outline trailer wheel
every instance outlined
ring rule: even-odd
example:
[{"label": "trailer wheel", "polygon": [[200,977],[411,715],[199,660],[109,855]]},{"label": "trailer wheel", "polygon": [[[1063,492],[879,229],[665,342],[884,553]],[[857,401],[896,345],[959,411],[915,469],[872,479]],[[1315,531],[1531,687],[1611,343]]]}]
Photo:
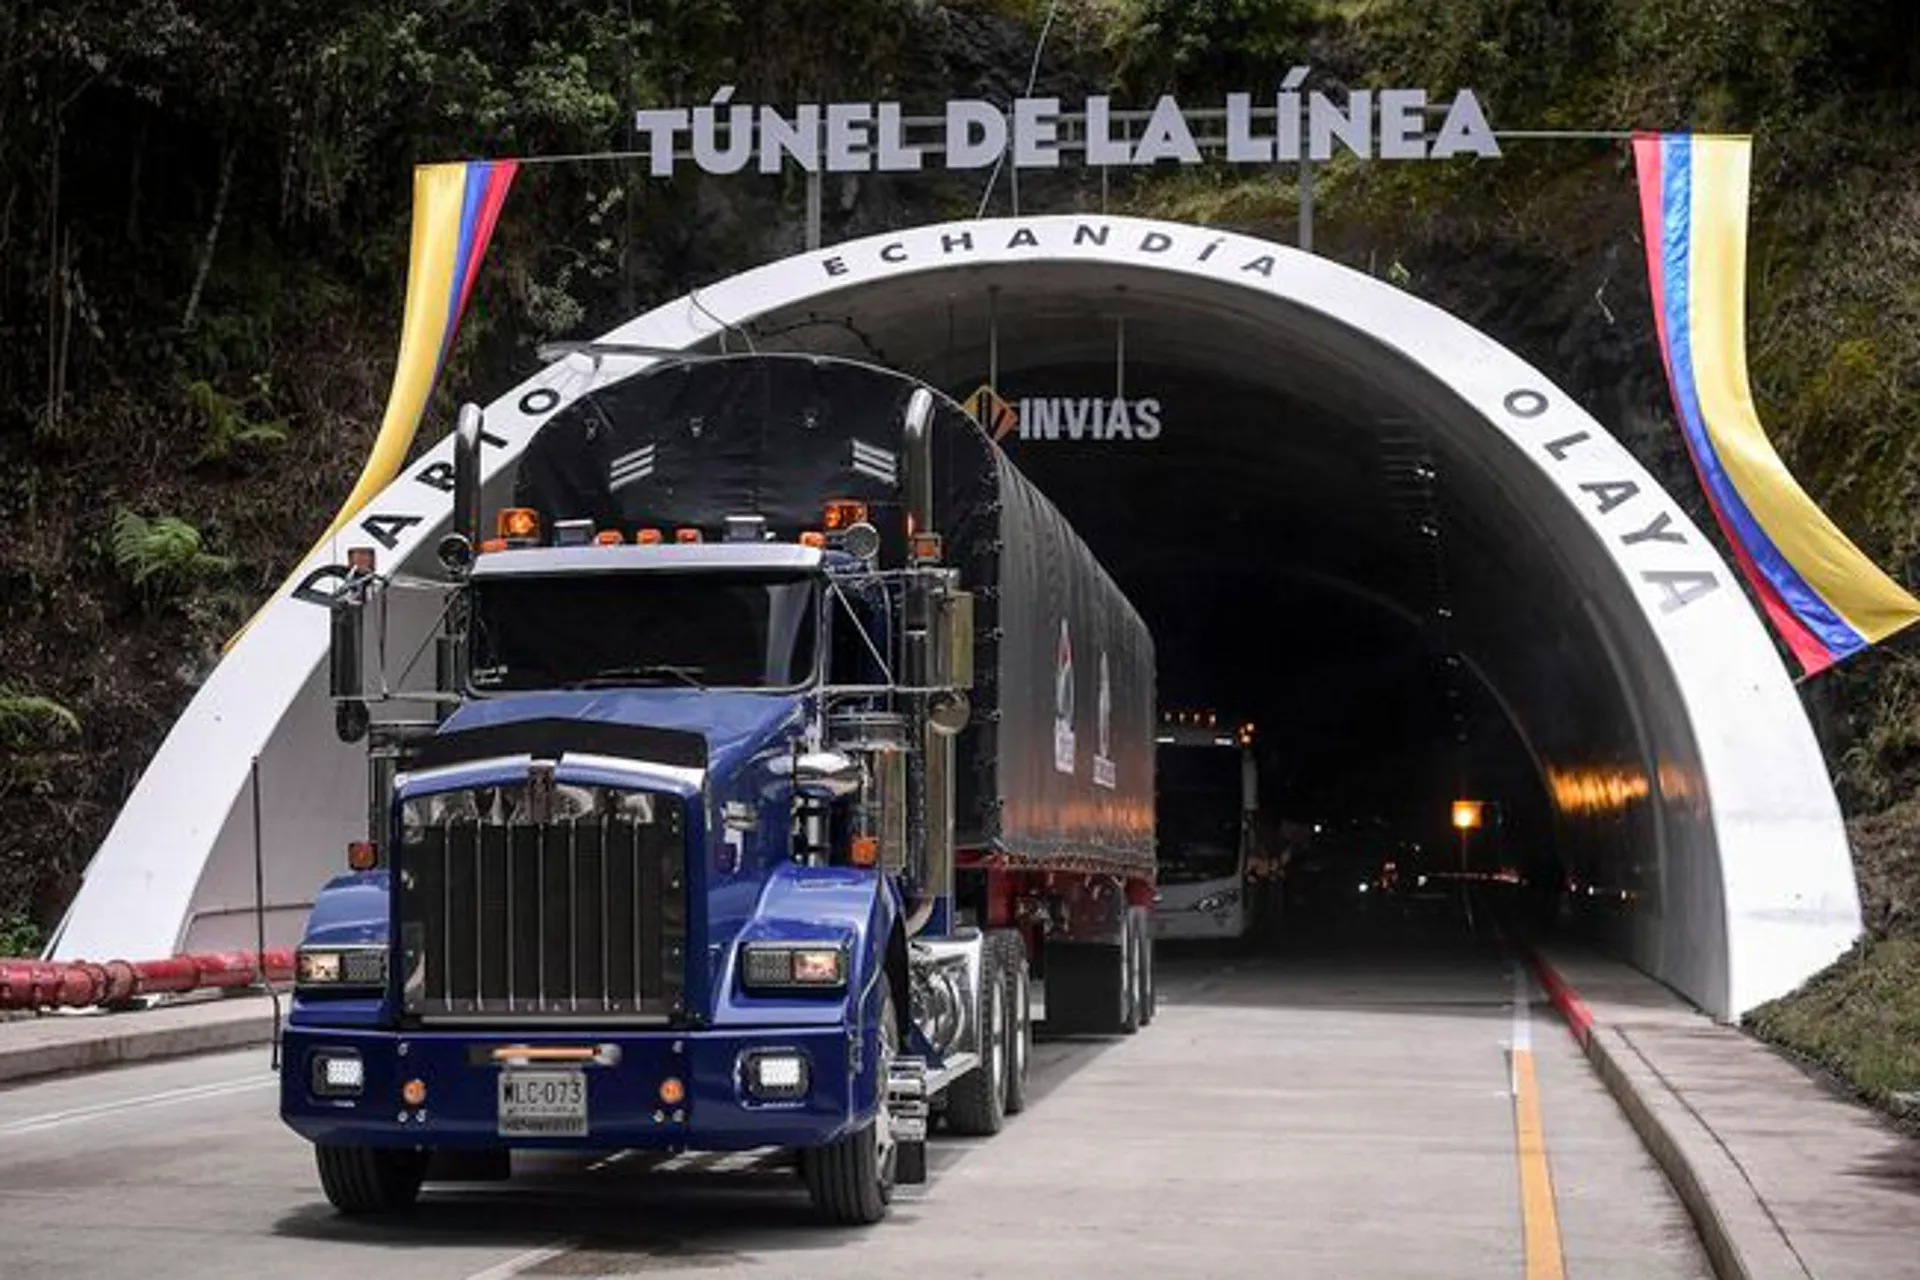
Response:
[{"label": "trailer wheel", "polygon": [[1154,922],[1151,915],[1141,907],[1132,911],[1135,947],[1133,968],[1135,972],[1135,1003],[1140,1008],[1139,1026],[1144,1027],[1154,1020],[1154,1012],[1158,1007],[1158,999],[1154,993]]},{"label": "trailer wheel", "polygon": [[1026,1106],[1027,1080],[1030,1068],[1033,1036],[1029,969],[1024,940],[1018,931],[1008,930],[992,935],[1002,948],[1003,966],[1009,992],[1010,1032],[1005,1097],[1005,1112],[1010,1115],[1020,1113]]},{"label": "trailer wheel", "polygon": [[874,1120],[860,1130],[825,1146],[799,1151],[799,1167],[815,1209],[830,1222],[846,1225],[870,1225],[885,1217],[894,1187],[898,1149],[891,1136],[887,1094],[892,1062],[899,1052],[900,1035],[889,983],[883,982],[880,1018],[882,1046],[878,1067],[879,1099]]},{"label": "trailer wheel", "polygon": [[990,936],[982,950],[982,997],[979,1066],[948,1087],[946,1117],[949,1131],[967,1136],[988,1136],[1001,1131],[1007,1110],[1010,1033],[1009,992],[1002,952]]},{"label": "trailer wheel", "polygon": [[427,1167],[428,1152],[416,1150],[322,1145],[315,1146],[316,1162],[322,1187],[330,1203],[343,1215],[355,1216],[399,1211],[412,1206],[417,1199]]}]

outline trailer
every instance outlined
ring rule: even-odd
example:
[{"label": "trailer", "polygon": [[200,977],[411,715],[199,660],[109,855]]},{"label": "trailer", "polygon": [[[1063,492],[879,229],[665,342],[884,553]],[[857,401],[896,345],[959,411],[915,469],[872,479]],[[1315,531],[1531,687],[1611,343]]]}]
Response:
[{"label": "trailer", "polygon": [[[387,582],[361,554],[333,603],[332,685],[340,735],[368,747],[370,829],[317,901],[296,959],[296,993],[282,1054],[281,1115],[313,1144],[325,1194],[346,1214],[401,1209],[438,1177],[507,1176],[515,1149],[793,1150],[815,1204],[829,1220],[864,1224],[883,1217],[895,1183],[924,1179],[928,1130],[989,1135],[1024,1106],[1034,1026],[1125,1035],[1153,1016],[1154,650],[1138,615],[1067,524],[955,403],[907,376],[859,362],[788,354],[675,359],[601,386],[553,415],[522,456],[511,501],[482,526],[476,458],[484,423],[470,406],[456,429],[455,528],[441,544],[442,583]],[[433,690],[395,693],[367,659],[394,590],[437,588],[444,596]]]}]

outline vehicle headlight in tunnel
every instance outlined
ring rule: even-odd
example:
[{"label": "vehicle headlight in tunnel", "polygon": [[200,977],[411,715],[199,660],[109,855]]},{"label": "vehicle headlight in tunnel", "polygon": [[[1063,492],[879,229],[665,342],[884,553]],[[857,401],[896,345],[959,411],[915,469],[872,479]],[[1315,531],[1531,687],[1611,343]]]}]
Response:
[{"label": "vehicle headlight in tunnel", "polygon": [[301,947],[297,953],[296,970],[296,988],[303,991],[379,990],[385,987],[387,980],[387,949],[383,946],[334,946],[330,947]]},{"label": "vehicle headlight in tunnel", "polygon": [[742,985],[751,990],[840,990],[846,982],[846,955],[844,947],[833,945],[749,942],[742,946]]},{"label": "vehicle headlight in tunnel", "polygon": [[1223,912],[1237,905],[1240,899],[1239,890],[1227,889],[1207,896],[1194,903],[1191,909],[1198,912],[1207,913]]}]

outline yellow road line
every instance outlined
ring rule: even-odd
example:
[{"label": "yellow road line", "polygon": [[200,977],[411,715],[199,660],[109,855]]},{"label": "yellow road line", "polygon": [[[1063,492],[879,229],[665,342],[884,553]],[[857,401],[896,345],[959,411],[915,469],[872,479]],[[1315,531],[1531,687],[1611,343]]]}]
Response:
[{"label": "yellow road line", "polygon": [[1555,1200],[1541,1119],[1534,1060],[1531,1048],[1514,1047],[1512,1069],[1515,1116],[1516,1153],[1519,1166],[1527,1280],[1564,1280],[1565,1273]]}]

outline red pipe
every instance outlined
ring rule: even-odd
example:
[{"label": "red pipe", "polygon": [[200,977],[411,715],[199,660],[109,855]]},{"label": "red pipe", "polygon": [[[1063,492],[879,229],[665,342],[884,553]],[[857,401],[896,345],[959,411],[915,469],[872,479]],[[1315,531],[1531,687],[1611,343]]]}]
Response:
[{"label": "red pipe", "polygon": [[283,983],[292,979],[295,955],[291,949],[274,949],[260,955],[245,951],[183,955],[161,960],[132,963],[117,959],[103,964],[88,962],[51,962],[23,959],[0,959],[0,1009],[32,1009],[58,1007],[122,1006],[138,996],[187,992],[203,988],[234,988],[250,986],[262,980]]}]

